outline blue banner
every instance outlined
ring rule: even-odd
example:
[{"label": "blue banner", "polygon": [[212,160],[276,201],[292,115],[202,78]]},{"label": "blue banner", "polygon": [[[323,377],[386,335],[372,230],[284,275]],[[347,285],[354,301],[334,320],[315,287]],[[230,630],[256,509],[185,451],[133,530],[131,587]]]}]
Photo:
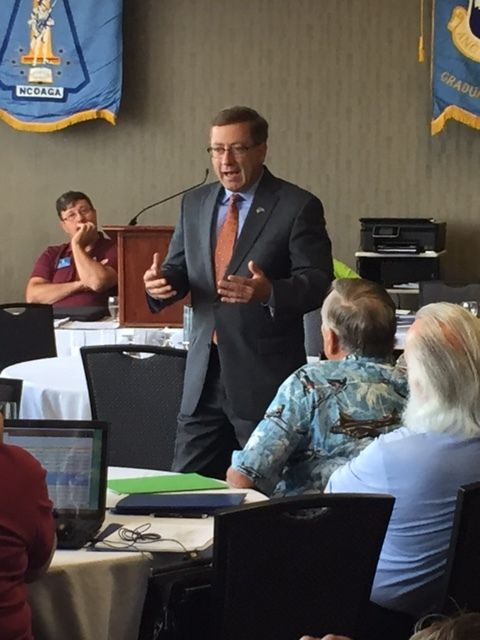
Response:
[{"label": "blue banner", "polygon": [[121,95],[122,67],[122,0],[0,0],[0,118],[17,130],[47,132],[61,129],[78,122],[100,117],[115,125]]},{"label": "blue banner", "polygon": [[448,119],[453,119],[480,130],[480,0],[435,0],[434,12],[433,55],[432,73],[433,113],[431,127],[432,135],[441,132]]}]

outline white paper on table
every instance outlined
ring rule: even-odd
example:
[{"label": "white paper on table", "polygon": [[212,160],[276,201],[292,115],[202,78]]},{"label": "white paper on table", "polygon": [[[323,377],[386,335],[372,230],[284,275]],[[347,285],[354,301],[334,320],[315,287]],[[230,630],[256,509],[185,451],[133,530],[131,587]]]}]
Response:
[{"label": "white paper on table", "polygon": [[[161,540],[136,544],[134,549],[129,550],[152,552],[175,552],[203,550],[209,547],[213,543],[214,517],[200,518],[159,518],[136,516],[118,516],[118,522],[122,522],[124,527],[133,530],[148,523],[149,527],[145,529],[144,533],[149,534],[155,533],[161,536]],[[114,549],[120,551],[128,551],[127,543],[119,536],[120,528],[105,539],[106,540],[96,544],[96,549]],[[115,514],[111,513],[109,520],[116,521]]]},{"label": "white paper on table", "polygon": [[69,317],[64,317],[66,318],[62,318],[54,319],[54,327],[55,329],[59,328],[64,325],[71,322]]},{"label": "white paper on table", "polygon": [[94,331],[100,329],[117,329],[119,326],[119,322],[110,318],[105,320],[98,321],[92,322],[87,322],[77,321],[71,322],[68,328],[78,330],[90,330]]}]

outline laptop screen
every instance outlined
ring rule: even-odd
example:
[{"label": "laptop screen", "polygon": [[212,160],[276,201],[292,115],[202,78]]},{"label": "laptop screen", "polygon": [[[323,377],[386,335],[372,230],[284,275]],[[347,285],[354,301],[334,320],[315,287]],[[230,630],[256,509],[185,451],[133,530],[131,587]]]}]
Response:
[{"label": "laptop screen", "polygon": [[106,453],[107,428],[106,423],[95,421],[13,420],[7,420],[5,424],[4,443],[18,446],[27,450],[40,462],[47,472],[47,483],[49,496],[57,513],[93,517],[104,514],[105,507],[107,466]]}]

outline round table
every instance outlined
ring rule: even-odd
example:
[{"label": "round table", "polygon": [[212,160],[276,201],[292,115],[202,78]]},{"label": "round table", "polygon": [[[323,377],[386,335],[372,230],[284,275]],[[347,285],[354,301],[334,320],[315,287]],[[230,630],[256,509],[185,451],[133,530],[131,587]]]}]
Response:
[{"label": "round table", "polygon": [[23,379],[22,399],[19,414],[19,418],[30,419],[58,419],[91,420],[91,414],[86,380],[80,356],[61,357],[33,360],[12,365],[3,370],[1,376],[9,378]]}]

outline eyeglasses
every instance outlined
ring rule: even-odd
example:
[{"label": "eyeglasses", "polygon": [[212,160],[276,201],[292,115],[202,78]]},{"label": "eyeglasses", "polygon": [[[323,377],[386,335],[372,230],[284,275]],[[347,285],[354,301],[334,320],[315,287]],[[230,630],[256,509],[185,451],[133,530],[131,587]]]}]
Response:
[{"label": "eyeglasses", "polygon": [[244,156],[251,149],[260,145],[255,144],[248,146],[239,143],[237,144],[233,144],[229,146],[220,145],[210,146],[207,148],[207,152],[214,158],[219,158],[228,152],[231,152],[235,158]]},{"label": "eyeglasses", "polygon": [[90,215],[92,212],[91,208],[86,206],[72,211],[63,217],[62,220],[64,222],[70,222],[78,219],[82,217]]}]

